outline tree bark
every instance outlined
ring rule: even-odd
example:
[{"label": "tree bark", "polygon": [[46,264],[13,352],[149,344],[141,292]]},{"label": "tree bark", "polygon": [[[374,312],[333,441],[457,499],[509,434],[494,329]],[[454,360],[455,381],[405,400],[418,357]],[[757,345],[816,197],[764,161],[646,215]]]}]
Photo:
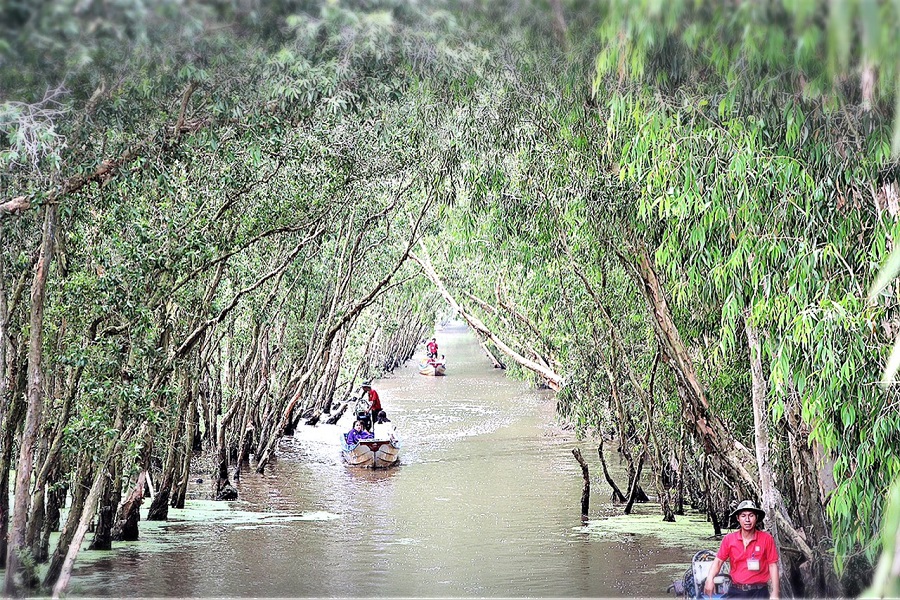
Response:
[{"label": "tree bark", "polygon": [[5,422],[10,403],[9,392],[9,373],[8,354],[9,350],[8,337],[10,319],[7,296],[6,279],[6,256],[5,252],[0,251],[0,426]]},{"label": "tree bark", "polygon": [[57,207],[49,204],[45,210],[41,250],[32,284],[28,364],[28,404],[18,461],[12,525],[10,530],[4,589],[8,597],[17,594],[25,563],[21,554],[29,552],[26,543],[27,518],[30,511],[31,492],[30,487],[33,468],[34,448],[41,425],[41,415],[43,408],[42,369],[43,321],[47,279],[52,261],[57,225]]},{"label": "tree bark", "polygon": [[61,531],[54,554],[51,558],[48,570],[44,577],[43,587],[51,587],[57,580],[61,571],[68,547],[75,533],[76,528],[83,511],[88,486],[93,479],[93,462],[87,458],[83,458],[73,479],[72,499],[66,523]]},{"label": "tree bark", "polygon": [[[751,393],[754,422],[754,437],[761,492],[761,507],[767,515],[774,515],[780,504],[780,493],[775,486],[773,474],[770,467],[768,442],[769,436],[768,429],[767,406],[768,386],[763,370],[760,341],[749,310],[745,310],[744,315],[745,333],[748,345],[751,375]],[[776,519],[772,518],[767,525],[767,530],[774,538],[776,547],[782,547]],[[779,571],[785,573],[782,555],[779,553]]]},{"label": "tree bark", "polygon": [[647,453],[650,432],[648,430],[645,435],[640,455],[637,464],[634,476],[630,482],[628,498],[624,510],[624,514],[630,514],[632,510],[634,502],[639,501],[639,494],[643,493],[640,487],[639,483],[643,467]]},{"label": "tree bark", "polygon": [[701,479],[704,488],[703,490],[705,498],[704,509],[713,526],[714,536],[721,537],[722,535],[721,525],[716,514],[709,477],[708,457],[701,455],[701,467],[702,475]]},{"label": "tree bark", "polygon": [[[755,441],[762,502],[764,509],[770,517],[768,525],[776,542],[780,544],[780,530],[783,529],[785,533],[808,560],[816,560],[815,553],[791,521],[780,492],[774,484],[774,477],[769,467],[768,452],[768,424],[766,409],[767,384],[763,371],[759,338],[748,310],[744,312],[744,321],[750,356],[752,383],[752,395],[755,430]],[[778,565],[784,573],[783,562]]]},{"label": "tree bark", "polygon": [[684,427],[682,422],[679,437],[679,450],[677,470],[677,490],[675,504],[675,514],[680,515],[684,515],[684,490],[685,468],[685,462],[686,458],[685,445],[686,444]]},{"label": "tree bark", "polygon": [[120,483],[118,476],[118,457],[113,457],[109,464],[109,470],[98,501],[98,514],[94,537],[88,549],[93,550],[110,550],[112,546],[112,530],[115,523],[116,509],[118,502],[118,487]]},{"label": "tree bark", "polygon": [[139,474],[135,485],[131,490],[128,496],[123,502],[119,509],[116,523],[113,528],[112,536],[114,541],[136,541],[139,537],[139,533],[140,507],[143,501],[146,484],[147,471],[143,470]]},{"label": "tree bark", "polygon": [[[58,468],[60,455],[62,451],[65,430],[84,367],[80,364],[71,376],[63,405],[59,410],[58,420],[54,429],[53,438],[35,478],[31,513],[27,530],[26,538],[36,561],[40,563],[47,561],[47,552],[40,549],[44,546],[42,533],[45,514],[46,487],[52,472]],[[96,327],[92,327],[89,339],[93,340],[96,333]]]},{"label": "tree bark", "polygon": [[690,415],[684,422],[703,444],[705,451],[716,456],[735,481],[740,481],[759,496],[759,487],[757,474],[748,470],[746,465],[755,464],[755,456],[731,435],[719,418],[712,414],[702,386],[689,353],[674,322],[666,297],[649,256],[644,248],[640,248],[633,259],[617,252],[622,265],[636,283],[646,303],[657,339],[661,345],[670,365],[681,384],[678,388],[683,394]]},{"label": "tree bark", "polygon": [[605,479],[610,486],[612,490],[611,500],[616,503],[625,502],[626,499],[610,475],[608,469],[604,454],[604,443],[601,437],[601,439],[598,447],[598,452],[604,476]]},{"label": "tree bark", "polygon": [[189,392],[189,398],[186,422],[184,444],[181,455],[181,465],[179,469],[179,476],[175,494],[173,496],[171,506],[174,508],[183,509],[185,505],[186,494],[191,473],[191,460],[194,450],[198,412],[197,407],[197,396],[199,388],[198,382],[195,378]]},{"label": "tree bark", "polygon": [[69,487],[65,482],[58,479],[62,476],[61,467],[53,470],[51,480],[54,484],[51,490],[48,494],[45,526],[43,532],[41,539],[39,555],[43,563],[49,560],[49,553],[50,537],[52,532],[59,531],[60,527],[61,509],[64,507]]},{"label": "tree bark", "polygon": [[581,498],[581,512],[582,518],[586,519],[589,515],[590,495],[590,481],[588,465],[585,461],[579,448],[574,448],[572,452],[582,469],[583,482],[583,486]]},{"label": "tree bark", "polygon": [[0,556],[2,563],[6,565],[9,521],[9,497],[10,471],[15,434],[23,420],[25,409],[24,394],[14,392],[11,396],[10,407],[3,423],[2,434],[2,440],[0,440]]},{"label": "tree bark", "polygon": [[68,584],[73,566],[96,509],[99,497],[106,478],[106,465],[102,465],[98,470],[86,500],[79,520],[62,565],[59,576],[53,587],[53,598],[57,600],[66,588]]},{"label": "tree bark", "polygon": [[478,342],[482,350],[491,362],[494,368],[499,369],[506,369],[505,365],[490,350],[487,346],[485,342],[480,335],[477,336]]},{"label": "tree bark", "polygon": [[[154,497],[149,508],[147,521],[167,521],[171,492],[175,482],[176,460],[178,454],[177,449],[181,440],[186,417],[187,408],[189,404],[188,396],[190,392],[186,392],[182,397],[179,403],[177,415],[167,451],[166,458]],[[184,387],[189,386],[186,375],[181,378]]]}]

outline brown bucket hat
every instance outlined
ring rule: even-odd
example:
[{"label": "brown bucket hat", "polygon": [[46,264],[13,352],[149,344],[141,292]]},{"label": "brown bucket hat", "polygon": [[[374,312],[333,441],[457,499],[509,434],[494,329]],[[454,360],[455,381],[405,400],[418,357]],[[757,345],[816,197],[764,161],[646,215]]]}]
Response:
[{"label": "brown bucket hat", "polygon": [[736,520],[738,515],[742,512],[748,510],[753,511],[758,516],[758,521],[762,521],[765,518],[766,514],[762,509],[758,508],[752,500],[743,500],[731,514],[731,518]]}]

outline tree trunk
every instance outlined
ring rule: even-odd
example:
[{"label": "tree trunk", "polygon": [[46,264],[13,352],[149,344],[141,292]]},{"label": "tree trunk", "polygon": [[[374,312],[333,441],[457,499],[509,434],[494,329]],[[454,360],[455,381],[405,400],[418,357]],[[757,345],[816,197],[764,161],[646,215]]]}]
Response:
[{"label": "tree trunk", "polygon": [[[46,493],[46,486],[42,485],[33,492],[31,503],[31,516],[28,521],[26,529],[26,543],[30,553],[36,563],[43,562],[38,554],[40,545],[41,535],[44,525],[46,507],[45,503]],[[36,585],[37,581],[32,582]]]},{"label": "tree trunk", "polygon": [[640,487],[639,483],[647,451],[649,440],[649,429],[645,435],[639,459],[637,464],[635,473],[630,483],[628,499],[624,510],[624,514],[630,514],[632,510],[635,501],[646,501],[646,495],[644,500],[639,500],[639,495],[644,493]]},{"label": "tree trunk", "polygon": [[93,462],[88,458],[83,459],[73,479],[72,500],[67,520],[60,534],[55,551],[51,558],[48,570],[44,577],[43,583],[44,587],[51,587],[57,580],[61,571],[68,547],[74,536],[77,525],[81,517],[88,488],[93,478]]},{"label": "tree trunk", "polygon": [[119,497],[118,488],[120,484],[118,476],[118,461],[115,456],[110,462],[109,470],[98,503],[98,516],[94,536],[88,550],[110,550],[112,546],[112,530],[115,523],[116,509]]},{"label": "tree trunk", "polygon": [[174,508],[183,509],[185,505],[186,494],[191,473],[191,460],[193,453],[195,440],[197,435],[195,430],[198,416],[197,405],[197,395],[199,387],[197,380],[195,379],[189,391],[189,396],[184,444],[181,455],[181,465],[179,469],[179,476],[175,492],[173,496],[171,506]]},{"label": "tree trunk", "polygon": [[116,523],[113,528],[112,536],[114,541],[136,541],[139,537],[140,508],[143,500],[146,483],[147,471],[142,470],[139,474],[135,485],[119,509]]},{"label": "tree trunk", "polygon": [[[84,367],[80,364],[72,374],[62,407],[58,411],[58,420],[54,429],[52,441],[46,450],[44,458],[35,478],[31,513],[27,530],[27,544],[31,547],[36,561],[40,563],[47,561],[47,549],[43,541],[42,529],[44,529],[45,505],[47,494],[47,485],[52,473],[58,471],[60,455],[62,451],[65,431]],[[93,328],[89,339],[93,339],[97,328]],[[44,439],[43,446],[48,445]]]},{"label": "tree trunk", "polygon": [[572,452],[582,469],[583,482],[583,486],[581,498],[581,514],[583,519],[587,519],[589,515],[590,493],[590,481],[588,465],[585,461],[579,448],[574,448]]},{"label": "tree trunk", "polygon": [[0,556],[2,563],[6,565],[9,518],[9,497],[10,471],[15,434],[24,416],[25,407],[24,394],[14,392],[11,396],[10,407],[2,427],[2,440],[0,440]]},{"label": "tree trunk", "polygon": [[343,402],[337,410],[326,420],[326,424],[335,424],[342,418],[351,402],[352,401],[348,400]]},{"label": "tree trunk", "polygon": [[652,441],[651,466],[654,476],[658,499],[663,516],[663,522],[675,522],[675,516],[671,506],[668,490],[663,479],[663,472],[664,464],[663,453],[659,439],[653,427],[653,422],[655,390],[655,379],[658,366],[661,356],[661,352],[658,348],[655,356],[647,392],[639,389],[638,394],[642,398],[647,424],[647,430]]},{"label": "tree trunk", "polygon": [[27,518],[30,512],[31,486],[35,443],[41,427],[41,414],[43,409],[42,368],[43,320],[46,285],[52,260],[57,226],[57,206],[51,204],[46,206],[41,250],[33,280],[31,293],[28,368],[28,404],[18,461],[13,513],[6,567],[5,592],[9,597],[17,594],[25,565],[23,553],[30,553],[26,543]]},{"label": "tree trunk", "polygon": [[505,369],[505,366],[494,353],[490,351],[485,342],[480,335],[477,336],[478,342],[483,351],[488,358],[491,362],[493,367],[497,369]]},{"label": "tree trunk", "polygon": [[88,495],[78,523],[71,540],[61,567],[59,576],[53,587],[53,598],[58,599],[67,586],[70,578],[73,565],[90,524],[97,506],[98,500],[106,478],[106,465],[101,465],[97,473]]},{"label": "tree trunk", "polygon": [[675,325],[666,297],[649,256],[644,248],[640,248],[635,258],[629,258],[621,254],[617,254],[624,267],[636,283],[647,305],[651,323],[668,362],[680,383],[678,390],[682,392],[689,416],[684,422],[701,442],[706,452],[715,455],[735,481],[740,481],[758,495],[759,485],[756,473],[749,471],[746,465],[755,464],[755,458],[748,449],[735,439],[721,421],[710,411],[703,387],[693,365],[693,361]]},{"label": "tree trunk", "polygon": [[[634,376],[628,357],[620,341],[613,319],[602,298],[596,291],[584,272],[570,257],[572,269],[582,282],[586,290],[593,300],[606,327],[606,337],[608,341],[608,352],[604,351],[604,345],[601,340],[601,335],[592,321],[592,337],[610,386],[610,394],[618,426],[619,442],[619,451],[625,460],[630,482],[627,508],[628,514],[634,501],[646,502],[648,498],[640,486],[640,474],[630,448],[630,441],[635,429],[630,413],[626,410],[622,398],[617,373],[620,366],[624,368],[630,379],[635,392],[643,396],[643,389]],[[643,450],[640,461],[642,467],[645,456]],[[636,484],[637,488],[631,489]]]},{"label": "tree trunk", "polygon": [[[770,467],[768,441],[769,440],[767,410],[768,388],[761,359],[761,348],[758,335],[749,310],[745,310],[744,315],[745,332],[748,345],[751,375],[751,394],[754,422],[754,437],[761,492],[761,507],[767,515],[773,516],[783,502],[779,502],[780,493],[775,487],[773,474]],[[777,519],[771,518],[766,528],[775,540],[776,547],[781,547]],[[779,556],[779,571],[785,574],[784,563],[781,553]],[[785,594],[790,597],[789,590],[785,590]]]},{"label": "tree trunk", "polygon": [[243,415],[241,421],[238,437],[238,453],[235,462],[233,477],[236,483],[240,481],[242,467],[244,462],[248,459],[253,440],[252,439],[254,430],[250,422],[251,408],[250,401],[244,403]]},{"label": "tree trunk", "polygon": [[716,513],[713,499],[711,486],[709,482],[709,475],[708,458],[705,456],[701,456],[701,465],[703,490],[705,499],[704,509],[713,526],[714,536],[718,537],[722,536],[721,526]]},{"label": "tree trunk", "polygon": [[221,417],[220,422],[217,428],[217,456],[216,477],[214,487],[214,496],[218,499],[222,498],[223,491],[226,487],[231,488],[228,493],[230,498],[233,489],[230,483],[228,475],[228,450],[226,433],[229,425],[240,408],[245,403],[235,397],[227,413]]},{"label": "tree trunk", "polygon": [[677,470],[677,488],[675,504],[675,514],[680,515],[684,515],[684,489],[685,467],[686,452],[685,451],[685,438],[683,422],[681,425],[679,439],[679,452]]},{"label": "tree trunk", "polygon": [[10,319],[7,296],[5,263],[6,265],[6,258],[5,252],[0,252],[0,426],[5,422],[10,403],[9,390],[10,385],[8,355],[9,348],[8,337]]},{"label": "tree trunk", "polygon": [[[177,449],[181,440],[189,403],[187,392],[180,401],[176,420],[167,452],[166,458],[156,491],[148,511],[147,521],[166,521],[168,516],[169,502],[176,475],[176,459],[178,455]],[[187,387],[186,376],[182,380]]]},{"label": "tree trunk", "polygon": [[46,519],[40,545],[40,562],[46,562],[49,558],[49,546],[51,533],[59,531],[60,527],[61,509],[64,507],[69,487],[64,482],[59,480],[61,468],[54,469],[51,479],[52,485],[47,497],[47,504]]},{"label": "tree trunk", "polygon": [[611,500],[616,503],[625,502],[626,499],[610,475],[608,469],[604,454],[604,443],[601,437],[598,449],[598,452],[602,468],[605,479],[612,489]]}]

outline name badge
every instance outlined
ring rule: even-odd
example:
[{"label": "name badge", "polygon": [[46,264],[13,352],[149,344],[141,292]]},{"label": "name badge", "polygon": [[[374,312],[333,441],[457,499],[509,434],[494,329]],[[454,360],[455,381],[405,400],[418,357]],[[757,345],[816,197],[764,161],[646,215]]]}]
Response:
[{"label": "name badge", "polygon": [[753,571],[759,571],[760,569],[760,561],[757,559],[749,559],[747,562],[747,566],[748,570]]}]

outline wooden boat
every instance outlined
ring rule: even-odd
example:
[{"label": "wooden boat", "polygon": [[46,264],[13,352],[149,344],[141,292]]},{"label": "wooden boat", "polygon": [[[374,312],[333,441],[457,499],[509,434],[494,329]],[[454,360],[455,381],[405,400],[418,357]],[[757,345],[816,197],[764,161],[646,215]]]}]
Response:
[{"label": "wooden boat", "polygon": [[419,363],[419,370],[420,374],[428,376],[440,376],[445,375],[446,365],[443,361],[439,363]]},{"label": "wooden boat", "polygon": [[350,466],[365,468],[386,468],[398,464],[401,444],[397,439],[381,439],[373,438],[361,440],[355,445],[347,445],[346,436],[341,434],[343,460]]}]

